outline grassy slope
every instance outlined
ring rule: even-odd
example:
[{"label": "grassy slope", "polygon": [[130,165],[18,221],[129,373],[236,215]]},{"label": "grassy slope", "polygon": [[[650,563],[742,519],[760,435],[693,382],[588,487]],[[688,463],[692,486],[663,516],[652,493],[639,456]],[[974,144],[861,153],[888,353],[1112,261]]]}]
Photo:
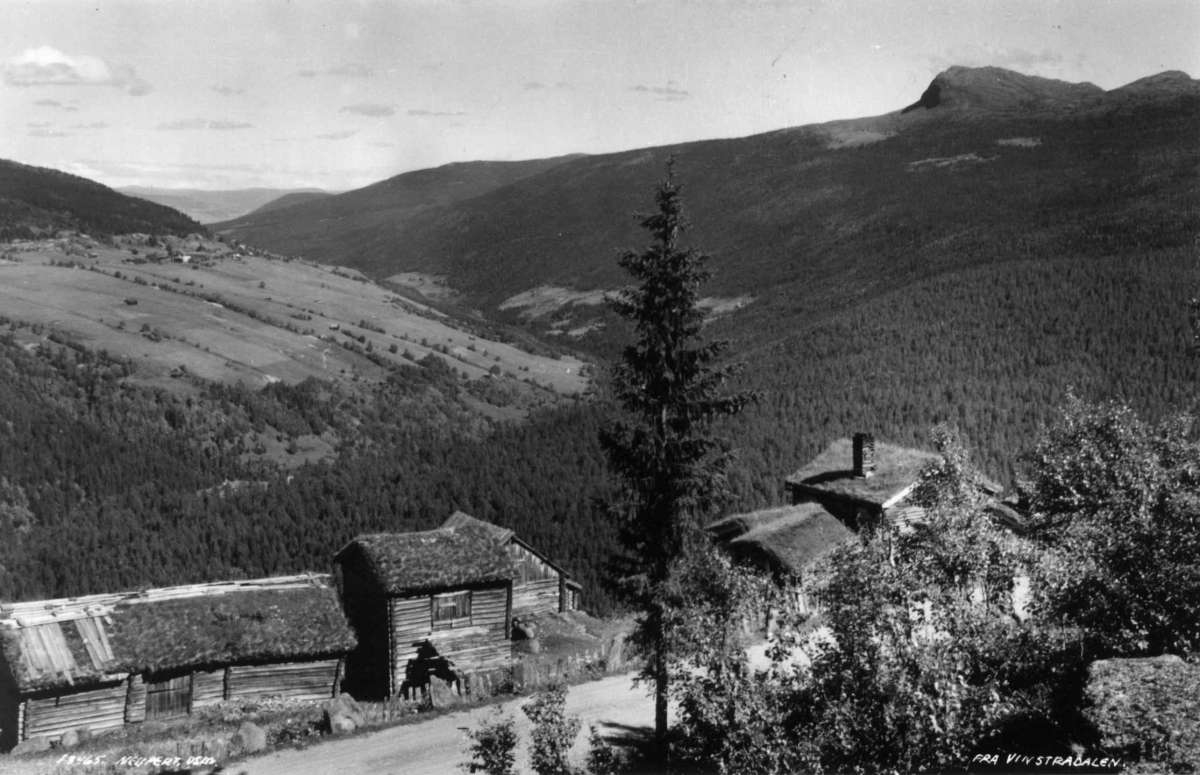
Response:
[{"label": "grassy slope", "polygon": [[524,378],[566,394],[584,389],[579,360],[532,355],[511,345],[472,334],[424,306],[404,300],[352,272],[304,262],[237,254],[218,242],[180,241],[174,249],[192,253],[188,264],[165,260],[165,249],[130,243],[116,247],[78,239],[19,244],[8,249],[0,266],[0,307],[10,319],[42,325],[94,350],[102,350],[135,364],[138,379],[168,386],[170,373],[181,369],[209,380],[258,386],[277,381],[295,383],[311,377],[338,381],[380,381],[391,367],[413,363],[432,353],[471,379],[491,378],[488,371]]}]

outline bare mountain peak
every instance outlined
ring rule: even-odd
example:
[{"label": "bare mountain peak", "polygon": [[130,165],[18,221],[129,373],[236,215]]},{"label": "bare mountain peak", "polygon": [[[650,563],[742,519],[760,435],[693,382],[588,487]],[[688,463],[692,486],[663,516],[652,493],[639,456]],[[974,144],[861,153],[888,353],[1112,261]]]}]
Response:
[{"label": "bare mountain peak", "polygon": [[974,67],[952,66],[936,76],[918,101],[903,109],[904,113],[920,109],[947,109],[1004,112],[1069,108],[1103,95],[1104,91],[1092,83],[1075,83],[1024,74],[996,67]]},{"label": "bare mountain peak", "polygon": [[1190,75],[1182,71],[1171,70],[1144,77],[1110,91],[1110,95],[1140,96],[1147,97],[1165,97],[1195,95],[1200,95],[1200,80],[1193,79]]}]

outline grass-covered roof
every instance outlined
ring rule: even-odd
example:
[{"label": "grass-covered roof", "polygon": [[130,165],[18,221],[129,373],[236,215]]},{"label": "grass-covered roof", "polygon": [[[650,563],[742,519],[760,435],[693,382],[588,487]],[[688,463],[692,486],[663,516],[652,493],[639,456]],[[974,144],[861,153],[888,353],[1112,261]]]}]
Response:
[{"label": "grass-covered roof", "polygon": [[918,475],[925,465],[940,459],[939,454],[881,442],[875,444],[875,469],[869,477],[855,477],[853,469],[853,441],[848,438],[840,438],[833,442],[809,463],[785,479],[789,488],[807,490],[817,494],[829,494],[877,504],[881,504],[918,480]]},{"label": "grass-covered roof", "polygon": [[62,600],[29,602],[0,607],[0,649],[19,690],[24,692],[121,679],[125,674],[168,671],[206,666],[298,660],[343,654],[354,648],[355,639],[327,577],[317,576],[172,588]]},{"label": "grass-covered roof", "polygon": [[498,543],[504,543],[514,536],[514,531],[477,518],[460,511],[456,511],[442,524],[441,528],[468,532],[475,531],[488,536]]},{"label": "grass-covered roof", "polygon": [[359,535],[337,555],[338,561],[344,563],[360,561],[375,584],[388,594],[395,595],[432,591],[454,587],[511,580],[517,576],[515,565],[503,545],[486,532],[473,529],[465,530],[441,528],[422,532],[370,534]]},{"label": "grass-covered roof", "polygon": [[708,529],[726,548],[733,557],[778,573],[800,574],[814,562],[853,538],[853,533],[818,504],[806,503],[728,516],[710,525]]}]

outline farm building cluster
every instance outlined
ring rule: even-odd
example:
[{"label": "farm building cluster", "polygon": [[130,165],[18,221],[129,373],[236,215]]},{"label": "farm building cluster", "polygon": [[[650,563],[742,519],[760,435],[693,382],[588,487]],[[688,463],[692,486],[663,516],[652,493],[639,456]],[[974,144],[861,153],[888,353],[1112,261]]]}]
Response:
[{"label": "farm building cluster", "polygon": [[[271,696],[324,701],[344,691],[359,699],[409,698],[434,675],[456,680],[495,674],[513,666],[515,641],[542,615],[580,610],[581,589],[567,571],[506,528],[455,511],[438,529],[416,532],[357,535],[333,557],[333,573],[214,583],[55,600],[0,604],[0,752],[34,736],[56,741],[71,730],[102,731],[145,721],[177,718],[222,701]],[[707,527],[714,540],[735,558],[777,576],[802,577],[820,559],[862,531],[885,522],[903,531],[923,521],[923,510],[910,499],[923,467],[940,459],[937,454],[874,441],[867,433],[836,441],[784,482],[789,505],[725,517]],[[985,479],[978,483],[1001,519],[1016,516],[997,499],[1000,488]]]},{"label": "farm building cluster", "polygon": [[181,718],[218,702],[274,696],[319,702],[346,691],[362,699],[398,695],[426,663],[452,664],[457,676],[504,668],[512,658],[513,621],[579,608],[581,589],[561,568],[506,529],[457,512],[439,528],[425,532],[360,535],[335,555],[334,574],[311,574],[203,584],[0,605],[0,752],[32,738],[55,742],[71,731],[101,732],[132,724]]}]

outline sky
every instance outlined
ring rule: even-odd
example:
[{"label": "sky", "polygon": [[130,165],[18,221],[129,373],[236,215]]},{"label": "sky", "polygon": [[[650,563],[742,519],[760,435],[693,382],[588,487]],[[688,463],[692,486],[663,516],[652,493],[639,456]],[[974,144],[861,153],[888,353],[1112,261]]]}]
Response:
[{"label": "sky", "polygon": [[576,152],[597,153],[700,139],[742,136],[792,126],[887,113],[915,101],[934,76],[951,65],[993,66],[1110,89],[1163,70],[1181,70],[1200,78],[1200,0],[840,0],[387,0],[89,0],[0,0],[0,158],[59,169],[115,186],[221,189],[259,187],[349,190],[407,171],[458,161],[540,158]]}]

